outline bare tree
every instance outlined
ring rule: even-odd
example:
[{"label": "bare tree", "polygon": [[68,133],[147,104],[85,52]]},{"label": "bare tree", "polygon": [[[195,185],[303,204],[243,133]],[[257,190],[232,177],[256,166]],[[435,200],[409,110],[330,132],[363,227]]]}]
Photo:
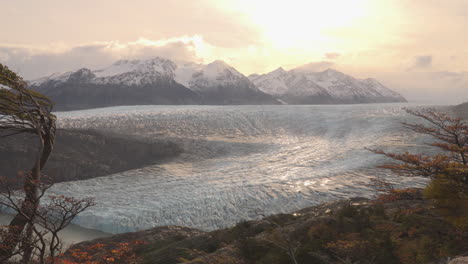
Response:
[{"label": "bare tree", "polygon": [[[273,244],[277,247],[284,251],[289,257],[294,264],[298,264],[297,258],[301,244],[298,240],[294,238],[289,230],[274,219],[270,217],[262,219],[270,224],[273,224],[276,228],[272,232],[272,233],[262,239],[266,241]],[[258,214],[264,217],[266,215]]]},{"label": "bare tree", "polygon": [[[93,198],[78,199],[61,195],[57,196],[48,195],[47,199],[42,199],[53,184],[45,184],[41,182],[38,186],[38,194],[35,203],[39,204],[33,216],[28,214],[29,210],[23,211],[24,207],[25,193],[21,190],[15,189],[17,179],[10,179],[0,178],[0,185],[4,190],[0,195],[0,206],[23,216],[27,221],[28,229],[24,232],[20,233],[18,239],[18,244],[14,249],[12,246],[10,255],[0,260],[4,261],[14,256],[22,256],[22,263],[28,263],[33,259],[42,264],[52,262],[62,252],[63,246],[62,242],[59,236],[59,232],[66,228],[76,216],[91,206],[96,205]],[[4,232],[0,232],[0,238],[4,239],[8,234]]]},{"label": "bare tree", "polygon": [[288,232],[284,227],[277,227],[273,232],[273,233],[268,241],[272,243],[279,248],[286,252],[286,253],[294,264],[298,264],[297,257],[300,247],[301,247],[301,243],[293,238],[291,236]]},{"label": "bare tree", "polygon": [[462,119],[452,117],[448,114],[439,112],[433,108],[427,108],[420,110],[406,110],[410,114],[419,117],[427,122],[426,124],[416,123],[402,123],[405,127],[418,133],[432,136],[437,142],[428,144],[441,150],[442,153],[434,155],[412,154],[407,152],[402,154],[390,153],[380,150],[370,150],[375,153],[384,155],[398,162],[379,166],[382,168],[389,169],[399,174],[410,176],[422,176],[434,179],[437,175],[450,172],[450,174],[458,176],[458,180],[466,182],[468,173],[468,122]]},{"label": "bare tree", "polygon": [[[41,227],[46,231],[44,236],[41,232],[35,232],[36,236],[40,238],[40,244],[37,248],[40,253],[39,255],[40,259],[44,259],[45,254],[47,250],[50,259],[54,259],[62,249],[63,246],[59,237],[59,232],[69,225],[76,216],[90,207],[96,205],[93,198],[78,199],[71,197],[66,197],[61,195],[59,196],[49,196],[50,201],[47,205],[39,207],[38,213],[34,223]],[[50,236],[50,238],[46,239],[46,235]]]}]

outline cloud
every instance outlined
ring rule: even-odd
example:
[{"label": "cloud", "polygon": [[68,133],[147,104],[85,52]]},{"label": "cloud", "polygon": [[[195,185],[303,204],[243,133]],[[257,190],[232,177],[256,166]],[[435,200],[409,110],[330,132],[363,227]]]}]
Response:
[{"label": "cloud", "polygon": [[[262,40],[258,27],[252,25],[248,16],[237,11],[224,8],[226,1],[212,0],[197,0],[193,1],[181,0],[139,0],[135,3],[127,0],[98,0],[62,1],[52,0],[30,1],[19,0],[17,1],[2,1],[2,21],[12,21],[11,26],[3,26],[0,42],[15,43],[21,43],[33,45],[42,45],[53,42],[62,41],[72,46],[98,41],[108,41],[117,40],[128,42],[143,37],[150,39],[165,39],[185,35],[201,35],[207,41],[219,47],[234,48],[255,44]],[[21,23],[13,23],[21,17]]]},{"label": "cloud", "polygon": [[314,62],[306,64],[302,66],[297,67],[297,69],[301,70],[312,71],[316,72],[323,71],[327,69],[331,68],[335,66],[335,63],[328,61],[321,61],[319,62]]},{"label": "cloud", "polygon": [[382,72],[373,74],[373,76],[380,80],[384,84],[390,88],[402,93],[407,99],[414,102],[436,104],[457,104],[468,101],[468,72],[429,71],[407,71],[405,72],[398,72],[388,73]]},{"label": "cloud", "polygon": [[33,79],[52,74],[52,73],[69,71],[84,67],[95,69],[107,66],[117,60],[124,59],[146,59],[160,56],[179,61],[200,61],[203,50],[210,47],[201,37],[195,36],[183,36],[183,37],[154,41],[153,40],[141,39],[137,41],[124,43],[116,41],[106,42],[102,42],[74,47],[67,49],[57,49],[53,47],[40,48],[33,48],[21,46],[4,45],[0,45],[0,62],[6,65],[17,72],[26,79]]},{"label": "cloud", "polygon": [[339,53],[335,52],[331,52],[329,53],[325,53],[325,55],[324,55],[326,59],[330,60],[334,60],[339,58],[342,55]]},{"label": "cloud", "polygon": [[415,56],[413,59],[413,64],[412,68],[429,68],[432,66],[433,58],[433,57],[429,55],[424,55],[426,56]]}]

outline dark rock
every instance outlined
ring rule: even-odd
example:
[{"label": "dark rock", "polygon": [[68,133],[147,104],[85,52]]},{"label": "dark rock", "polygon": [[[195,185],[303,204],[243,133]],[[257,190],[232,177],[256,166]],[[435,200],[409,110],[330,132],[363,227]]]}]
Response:
[{"label": "dark rock", "polygon": [[465,103],[458,105],[454,107],[453,106],[453,110],[457,116],[464,119],[468,119],[468,102],[466,103]]},{"label": "dark rock", "polygon": [[[160,162],[174,157],[181,153],[181,149],[176,144],[166,141],[156,141],[148,142],[122,136],[112,135],[94,131],[72,130],[58,130],[54,150],[44,170],[44,174],[48,176],[55,182],[82,180],[111,174],[139,168]],[[36,153],[37,139],[30,135],[14,135],[0,140],[0,175],[5,177],[12,178],[16,176],[18,171],[27,171],[31,169]]]}]

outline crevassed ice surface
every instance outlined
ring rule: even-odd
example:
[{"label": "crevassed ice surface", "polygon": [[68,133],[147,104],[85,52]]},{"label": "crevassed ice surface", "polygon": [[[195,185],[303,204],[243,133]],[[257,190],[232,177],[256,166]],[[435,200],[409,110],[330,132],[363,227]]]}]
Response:
[{"label": "crevassed ice surface", "polygon": [[[99,204],[79,215],[75,223],[85,227],[116,233],[143,229],[164,225],[178,225],[210,230],[231,226],[243,220],[256,219],[269,214],[290,212],[327,201],[356,196],[370,196],[375,193],[366,185],[373,175],[384,175],[401,186],[424,186],[425,180],[418,178],[400,178],[374,167],[388,160],[364,148],[382,148],[389,151],[411,150],[425,139],[402,128],[401,121],[418,121],[404,112],[402,104],[371,105],[323,106],[148,106],[118,107],[81,111],[58,113],[60,128],[92,128],[141,138],[147,140],[166,138],[183,145],[184,152],[181,156],[169,162],[94,179],[56,184],[50,192],[77,197],[95,197]],[[427,151],[422,147],[418,147],[419,151]]]}]

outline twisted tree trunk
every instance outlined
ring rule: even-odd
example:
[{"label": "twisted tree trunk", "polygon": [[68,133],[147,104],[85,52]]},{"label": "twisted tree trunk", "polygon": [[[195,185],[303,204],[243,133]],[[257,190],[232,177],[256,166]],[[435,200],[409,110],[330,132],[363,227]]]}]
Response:
[{"label": "twisted tree trunk", "polygon": [[[21,240],[21,235],[28,224],[33,224],[35,215],[39,205],[38,193],[39,191],[41,180],[41,171],[49,158],[53,148],[53,138],[54,136],[49,133],[45,133],[44,137],[41,136],[38,156],[32,169],[30,174],[25,179],[23,189],[25,197],[21,205],[20,212],[17,213],[8,226],[8,232],[0,245],[0,261],[4,261],[11,257],[11,256],[16,246],[17,247]],[[25,243],[23,246],[23,263],[28,263],[31,258],[33,249],[32,246]]]},{"label": "twisted tree trunk", "polygon": [[[5,66],[0,63],[0,84],[11,89],[0,89],[0,131],[5,131],[8,133],[4,137],[22,133],[30,133],[38,136],[39,140],[39,146],[37,156],[30,174],[26,175],[23,186],[24,198],[20,205],[15,203],[14,199],[9,201],[13,203],[12,207],[17,213],[6,230],[0,243],[0,263],[2,263],[10,258],[17,248],[22,239],[23,233],[27,225],[34,225],[34,220],[39,204],[39,191],[41,187],[41,171],[50,156],[54,144],[56,127],[55,121],[56,117],[51,112],[53,108],[53,102],[47,97],[33,90],[27,89],[27,83],[20,77]],[[28,262],[31,257],[33,249],[31,244],[26,243],[22,248],[25,252],[24,261]],[[25,242],[33,236],[31,235],[24,240]]]}]

